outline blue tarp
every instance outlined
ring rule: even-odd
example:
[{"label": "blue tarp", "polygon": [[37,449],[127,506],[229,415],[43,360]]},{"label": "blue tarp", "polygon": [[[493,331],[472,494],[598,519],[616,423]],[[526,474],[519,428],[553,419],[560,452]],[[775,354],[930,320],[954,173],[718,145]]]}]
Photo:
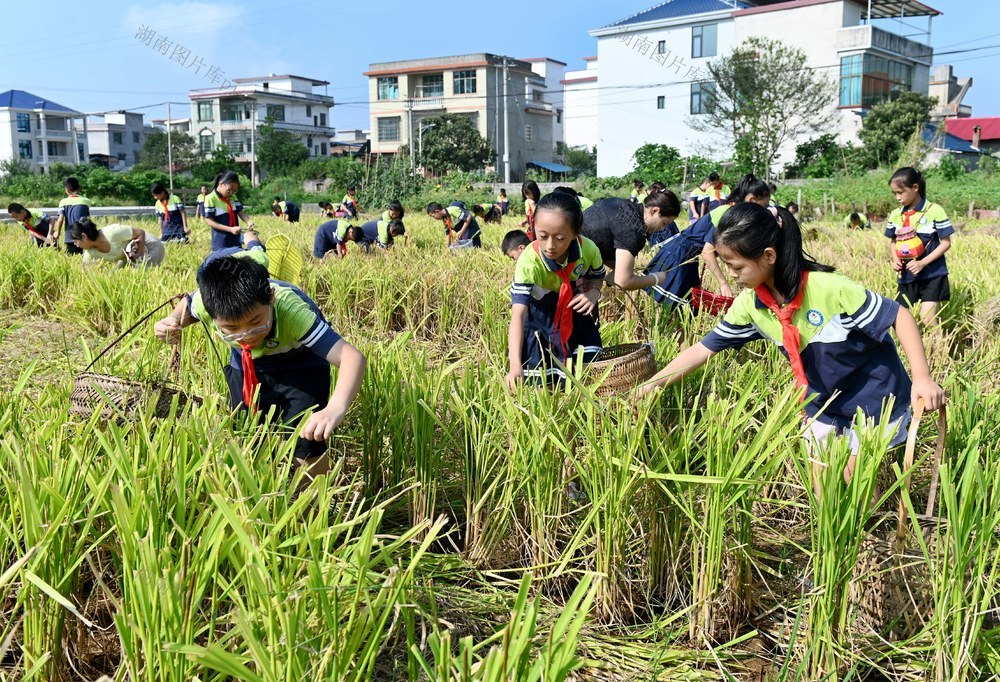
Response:
[{"label": "blue tarp", "polygon": [[545,162],[529,161],[528,164],[556,173],[565,173],[574,171],[574,168],[559,164],[550,162]]}]

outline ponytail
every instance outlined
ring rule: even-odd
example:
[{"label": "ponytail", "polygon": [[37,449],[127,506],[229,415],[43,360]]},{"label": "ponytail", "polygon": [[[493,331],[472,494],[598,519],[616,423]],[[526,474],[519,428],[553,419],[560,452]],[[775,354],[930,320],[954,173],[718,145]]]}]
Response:
[{"label": "ponytail", "polygon": [[234,171],[225,171],[218,173],[215,177],[212,190],[217,191],[219,184],[239,184],[239,175]]},{"label": "ponytail", "polygon": [[680,203],[678,197],[672,191],[663,189],[662,191],[653,191],[649,193],[642,203],[645,208],[659,208],[661,216],[668,218],[676,218],[680,213]]},{"label": "ponytail", "polygon": [[803,250],[801,227],[794,216],[783,208],[769,209],[752,202],[743,202],[730,207],[722,217],[716,229],[717,242],[732,250],[741,257],[750,260],[760,259],[767,248],[773,248],[776,254],[776,261],[774,265],[774,284],[777,291],[791,301],[798,293],[802,271],[817,272],[834,272],[834,267],[817,262]]},{"label": "ponytail", "polygon": [[922,200],[926,200],[926,180],[923,174],[915,168],[911,167],[902,167],[895,171],[891,177],[889,183],[890,187],[894,182],[906,187],[918,186],[919,194]]},{"label": "ponytail", "polygon": [[768,183],[758,178],[752,174],[747,174],[740,180],[730,194],[731,200],[735,203],[740,203],[744,202],[747,195],[752,195],[758,199],[768,199],[772,196]]}]

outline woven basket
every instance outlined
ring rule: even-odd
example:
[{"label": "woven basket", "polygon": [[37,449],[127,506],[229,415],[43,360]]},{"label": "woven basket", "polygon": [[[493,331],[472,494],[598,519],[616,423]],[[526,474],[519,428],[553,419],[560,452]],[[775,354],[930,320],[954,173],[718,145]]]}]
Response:
[{"label": "woven basket", "polygon": [[588,366],[588,374],[599,381],[595,393],[601,397],[631,390],[654,375],[658,369],[656,364],[651,345],[642,343],[630,343],[604,348]]},{"label": "woven basket", "polygon": [[[880,525],[862,541],[850,586],[850,598],[856,609],[854,629],[864,634],[873,634],[892,640],[903,640],[916,634],[932,619],[934,603],[932,590],[933,568],[917,542],[908,520],[901,490],[899,508],[896,513],[883,515]],[[936,544],[939,527],[946,522],[933,516],[939,470],[947,430],[945,410],[943,406],[939,412],[939,431],[934,453],[932,481],[925,513],[916,519],[932,562],[938,554]],[[910,427],[904,457],[905,486],[909,488],[909,479],[912,474],[917,431],[923,411],[922,402],[918,402]]]},{"label": "woven basket", "polygon": [[692,309],[696,311],[703,311],[714,316],[718,316],[723,314],[728,311],[735,299],[734,297],[729,297],[718,294],[697,287],[691,289],[690,296],[690,304]]}]

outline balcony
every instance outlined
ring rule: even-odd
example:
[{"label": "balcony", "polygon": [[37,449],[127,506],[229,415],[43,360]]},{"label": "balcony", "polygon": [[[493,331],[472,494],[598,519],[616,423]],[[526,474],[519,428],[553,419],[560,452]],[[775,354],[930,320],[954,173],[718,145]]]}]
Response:
[{"label": "balcony", "polygon": [[870,25],[863,25],[843,28],[838,30],[835,43],[838,52],[863,51],[873,49],[881,51],[890,55],[902,57],[927,66],[931,64],[933,57],[933,51],[931,47]]},{"label": "balcony", "polygon": [[311,122],[301,122],[275,121],[274,125],[276,129],[285,130],[292,132],[309,135],[332,136],[336,134],[336,129],[331,126],[325,126],[315,125]]},{"label": "balcony", "polygon": [[225,119],[220,121],[220,128],[224,130],[239,129],[249,129],[251,125],[251,119]]},{"label": "balcony", "polygon": [[41,130],[36,129],[34,137],[37,139],[49,139],[72,140],[72,132],[68,130],[62,130],[46,129],[44,135]]},{"label": "balcony", "polygon": [[532,109],[551,113],[553,110],[552,104],[544,102],[532,100],[527,100],[525,103],[525,107],[528,109]]},{"label": "balcony", "polygon": [[429,110],[444,109],[445,107],[443,96],[438,96],[436,97],[417,97],[412,100],[412,106],[413,110]]}]

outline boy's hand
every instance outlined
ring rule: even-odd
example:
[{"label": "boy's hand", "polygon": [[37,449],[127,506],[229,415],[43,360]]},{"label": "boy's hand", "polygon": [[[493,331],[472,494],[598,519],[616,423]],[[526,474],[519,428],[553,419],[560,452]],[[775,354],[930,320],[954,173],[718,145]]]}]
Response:
[{"label": "boy's hand", "polygon": [[505,377],[505,381],[508,388],[512,393],[516,391],[517,384],[524,380],[523,368],[519,366],[510,370]]},{"label": "boy's hand", "polygon": [[591,315],[596,311],[598,301],[600,297],[600,289],[589,289],[578,294],[570,301],[569,305],[570,309],[585,315]]},{"label": "boy's hand", "polygon": [[311,415],[302,430],[301,437],[307,440],[318,441],[324,441],[328,439],[332,433],[343,421],[346,413],[342,411],[331,409],[328,407]]},{"label": "boy's hand", "polygon": [[923,399],[924,404],[926,411],[935,411],[942,407],[945,403],[945,394],[942,388],[933,380],[929,379],[915,380],[913,382],[911,392],[911,404],[915,407],[918,400]]},{"label": "boy's hand", "polygon": [[912,260],[907,262],[905,267],[908,272],[915,276],[919,274],[923,270],[925,266],[925,262],[918,260]]},{"label": "boy's hand", "polygon": [[173,315],[169,315],[154,324],[154,334],[158,340],[171,344],[176,344],[180,342],[180,333],[182,328]]}]

